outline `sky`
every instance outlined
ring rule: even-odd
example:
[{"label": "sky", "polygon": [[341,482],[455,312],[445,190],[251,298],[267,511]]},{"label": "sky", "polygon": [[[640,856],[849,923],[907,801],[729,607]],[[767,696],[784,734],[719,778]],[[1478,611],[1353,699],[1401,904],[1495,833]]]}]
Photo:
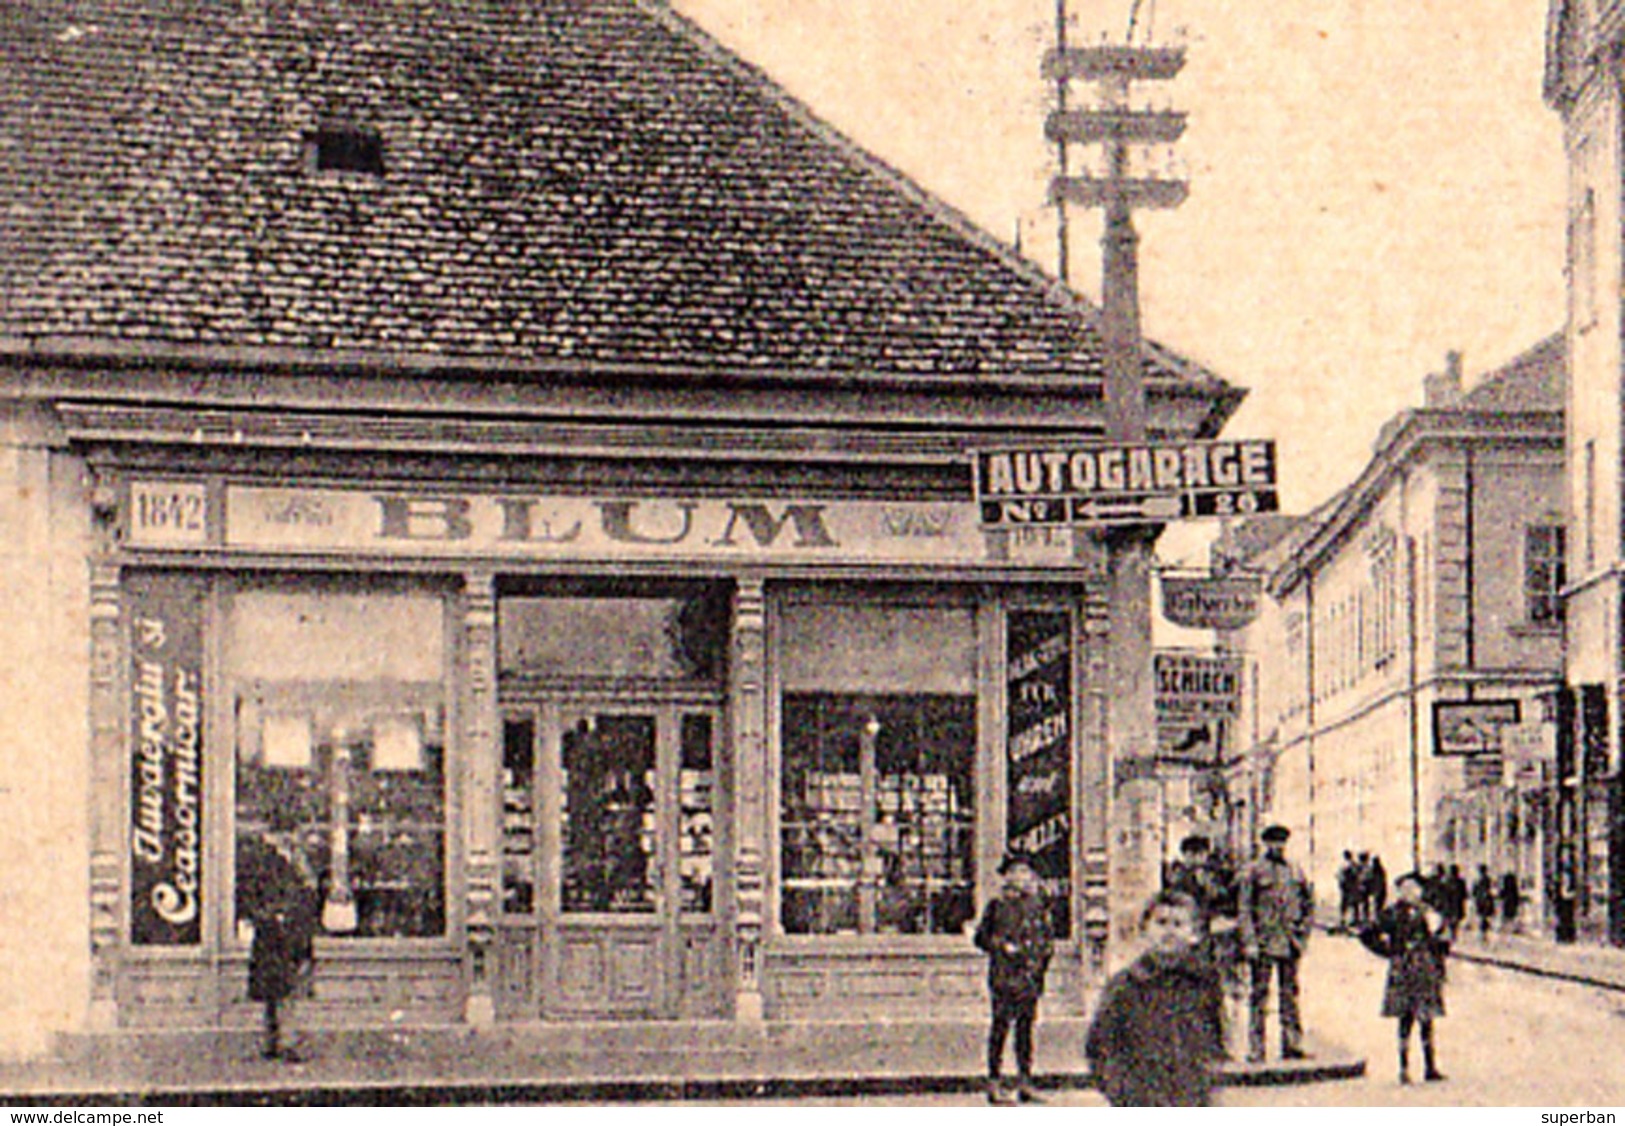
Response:
[{"label": "sky", "polygon": [[[1136,101],[1188,111],[1190,127],[1175,149],[1173,168],[1191,182],[1190,199],[1176,211],[1139,213],[1144,332],[1250,391],[1226,435],[1277,439],[1283,508],[1303,512],[1352,480],[1364,466],[1382,421],[1421,402],[1422,378],[1444,367],[1447,350],[1464,352],[1468,381],[1520,353],[1563,325],[1564,169],[1560,120],[1540,99],[1547,0],[1140,0],[1139,31],[1188,46],[1188,66],[1172,83],[1149,84]],[[1056,159],[1042,132],[1053,89],[1040,77],[1040,58],[1054,38],[1056,0],[673,0],[674,6],[767,73],[837,128],[1008,243],[1020,225],[1024,252],[1053,273],[1056,259],[1053,213],[1043,205]],[[1124,37],[1132,0],[1068,0],[1073,42]],[[1099,301],[1099,216],[1073,210],[1072,285]]]}]

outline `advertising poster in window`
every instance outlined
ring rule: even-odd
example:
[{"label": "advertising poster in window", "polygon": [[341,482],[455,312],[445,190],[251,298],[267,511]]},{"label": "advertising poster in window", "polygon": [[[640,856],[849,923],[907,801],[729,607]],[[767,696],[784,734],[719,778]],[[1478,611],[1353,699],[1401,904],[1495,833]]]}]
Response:
[{"label": "advertising poster in window", "polygon": [[1066,611],[1018,611],[1009,615],[1007,657],[1007,849],[1031,857],[1053,909],[1057,934],[1069,934],[1071,856],[1071,620]]},{"label": "advertising poster in window", "polygon": [[200,944],[203,871],[203,743],[204,691],[202,677],[203,584],[194,576],[135,572],[125,585],[130,627],[131,786],[130,791],[131,938],[139,946],[184,946]]}]

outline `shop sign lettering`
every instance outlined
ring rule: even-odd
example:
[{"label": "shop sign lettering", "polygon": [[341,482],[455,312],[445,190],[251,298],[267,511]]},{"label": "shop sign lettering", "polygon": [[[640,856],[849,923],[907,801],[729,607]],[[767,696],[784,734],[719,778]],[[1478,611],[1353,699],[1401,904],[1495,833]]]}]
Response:
[{"label": "shop sign lettering", "polygon": [[1071,888],[1071,809],[1072,658],[1070,613],[1060,610],[1016,610],[1009,615],[1006,661],[1007,708],[1006,769],[1007,795],[1006,848],[1031,857],[1051,905],[1058,933],[1069,933]]},{"label": "shop sign lettering", "polygon": [[203,862],[203,775],[202,586],[196,576],[139,572],[131,574],[125,587],[130,626],[131,745],[130,832],[132,941],[139,945],[195,945],[201,941]]},{"label": "shop sign lettering", "polygon": [[1239,715],[1243,665],[1241,657],[1232,655],[1208,655],[1175,651],[1161,651],[1154,655],[1155,700],[1158,716],[1196,716],[1218,718],[1231,718]]},{"label": "shop sign lettering", "polygon": [[[601,497],[530,493],[303,488],[226,483],[221,487],[223,519],[222,547],[278,553],[348,553],[582,560],[717,560],[730,559],[891,564],[927,566],[992,565],[1080,568],[1100,565],[1077,556],[1068,530],[1055,552],[997,550],[970,502],[739,497]],[[153,538],[135,546],[161,549],[175,545]],[[1009,534],[1001,533],[1000,546],[1008,548]]]},{"label": "shop sign lettering", "polygon": [[1170,623],[1194,629],[1231,630],[1241,629],[1256,619],[1260,609],[1261,583],[1257,575],[1221,576],[1178,576],[1164,574],[1160,579],[1163,614]]},{"label": "shop sign lettering", "polygon": [[1275,444],[1269,440],[1247,440],[1076,446],[983,451],[974,456],[976,494],[982,523],[988,526],[1063,524],[1102,525],[1241,515],[1278,510]]}]

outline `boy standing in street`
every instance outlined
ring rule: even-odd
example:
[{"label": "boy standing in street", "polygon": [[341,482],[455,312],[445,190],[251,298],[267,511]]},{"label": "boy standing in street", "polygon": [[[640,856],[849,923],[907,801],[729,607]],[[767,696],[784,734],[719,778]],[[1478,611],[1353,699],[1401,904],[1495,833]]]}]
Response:
[{"label": "boy standing in street", "polygon": [[[1004,880],[1000,897],[988,904],[975,932],[975,945],[989,955],[988,980],[992,1009],[987,1048],[988,1100],[997,1105],[1038,1101],[1032,1085],[1032,1039],[1038,1001],[1042,993],[1054,943],[1047,904],[1039,893],[1039,882],[1028,858],[1012,853],[1001,863],[999,871]],[[1014,1096],[1002,1084],[1001,1069],[1004,1046],[1012,1024],[1015,1030],[1015,1053],[1019,1079]]]},{"label": "boy standing in street", "polygon": [[1142,919],[1147,948],[1130,966],[1113,977],[1104,990],[1087,1034],[1086,1053],[1100,1088],[1113,1106],[1208,1106],[1214,1065],[1222,1056],[1222,994],[1216,969],[1201,949],[1202,928],[1198,904],[1185,892],[1165,889],[1152,900]]}]

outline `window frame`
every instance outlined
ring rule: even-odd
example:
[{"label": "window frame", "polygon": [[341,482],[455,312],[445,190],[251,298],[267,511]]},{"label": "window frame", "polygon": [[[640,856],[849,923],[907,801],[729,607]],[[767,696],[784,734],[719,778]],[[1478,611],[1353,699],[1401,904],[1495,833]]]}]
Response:
[{"label": "window frame", "polygon": [[[1007,734],[1003,725],[1004,625],[1006,614],[1019,609],[1066,610],[1073,619],[1074,740],[1082,739],[1084,698],[1078,685],[1089,663],[1082,646],[1086,607],[1082,591],[1046,585],[994,586],[966,583],[931,585],[885,580],[817,580],[769,585],[766,621],[766,776],[764,781],[765,831],[763,926],[766,941],[787,950],[937,954],[964,951],[967,939],[961,934],[787,934],[782,925],[782,726],[784,613],[790,608],[805,604],[843,603],[969,611],[974,619],[975,764],[976,810],[973,839],[975,906],[978,913],[998,890],[996,870],[1005,842],[1005,784],[1001,765]],[[1074,779],[1071,812],[1074,835],[1080,829],[1079,780]],[[1078,910],[1080,874],[1074,857],[1072,880],[1074,913]],[[1068,942],[1080,941],[1077,930]]]},{"label": "window frame", "polygon": [[[1562,521],[1546,520],[1524,525],[1522,564],[1523,626],[1536,629],[1559,629],[1564,621],[1563,591],[1566,585],[1567,565],[1566,527]],[[1545,575],[1545,582],[1537,582],[1537,575]],[[1545,613],[1537,613],[1537,607],[1547,607]]]},{"label": "window frame", "polygon": [[[325,958],[366,957],[372,952],[406,948],[425,950],[453,949],[462,938],[466,912],[458,881],[462,866],[464,779],[459,693],[455,689],[461,641],[460,623],[463,597],[455,583],[396,576],[344,577],[291,575],[283,573],[220,583],[212,661],[218,670],[219,730],[215,763],[224,810],[219,824],[220,886],[217,911],[224,947],[246,953],[247,945],[237,912],[240,736],[236,703],[257,687],[277,706],[309,707],[340,699],[351,707],[381,715],[437,709],[440,717],[441,878],[441,932],[418,936],[332,934],[323,929],[315,938]],[[342,677],[269,677],[241,672],[233,666],[231,632],[237,599],[247,594],[307,596],[403,596],[435,602],[442,623],[437,680],[386,678],[360,681]]]}]

